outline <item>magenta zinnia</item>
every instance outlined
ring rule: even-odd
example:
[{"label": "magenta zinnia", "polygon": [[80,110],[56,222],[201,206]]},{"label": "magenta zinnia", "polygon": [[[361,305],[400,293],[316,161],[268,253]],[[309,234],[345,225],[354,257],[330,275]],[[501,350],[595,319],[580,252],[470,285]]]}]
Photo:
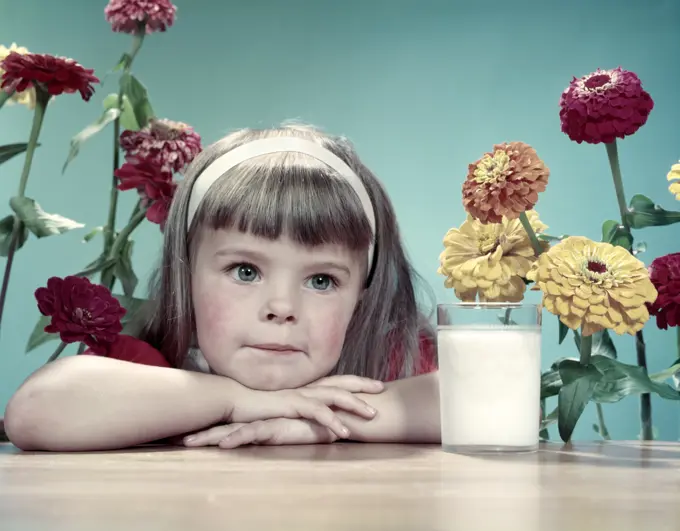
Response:
[{"label": "magenta zinnia", "polygon": [[598,70],[580,78],[574,78],[560,98],[560,108],[561,130],[568,135],[570,139],[578,143],[585,142],[595,144],[612,142],[617,138],[623,138],[634,133],[645,124],[654,104],[649,94],[642,89],[641,81],[635,73],[618,68],[610,70]]},{"label": "magenta zinnia", "polygon": [[106,287],[93,283],[85,277],[69,276],[64,278],[52,277],[47,281],[47,287],[38,288],[35,292],[39,310],[43,315],[51,317],[51,322],[43,329],[49,333],[58,333],[62,341],[67,343],[83,342],[96,354],[106,354],[110,345],[115,341],[122,328],[121,320],[126,311]]},{"label": "magenta zinnia", "polygon": [[95,76],[92,69],[86,69],[72,59],[57,57],[45,54],[22,54],[12,51],[2,62],[1,67],[4,71],[1,88],[8,92],[12,91],[21,92],[30,87],[43,90],[53,96],[65,93],[80,92],[83,100],[88,101],[94,92],[93,83],[99,83],[99,79]]},{"label": "magenta zinnia", "polygon": [[656,317],[657,326],[661,329],[680,326],[680,253],[673,253],[654,259],[649,268],[650,278],[658,292],[658,296],[653,304],[649,305],[650,314]]},{"label": "magenta zinnia", "polygon": [[468,175],[462,187],[463,204],[467,212],[483,223],[501,223],[504,217],[510,220],[517,219],[522,213],[532,209],[538,200],[538,194],[546,189],[549,175],[549,170],[531,146],[522,142],[510,142],[494,146],[493,152],[486,154],[468,167]]},{"label": "magenta zinnia", "polygon": [[135,33],[141,23],[145,22],[145,30],[147,34],[158,31],[164,32],[169,27],[173,25],[177,8],[168,0],[110,0],[104,11],[106,19],[111,25],[114,32]]},{"label": "magenta zinnia", "polygon": [[188,124],[162,119],[152,119],[147,127],[139,131],[124,131],[120,137],[120,146],[126,153],[126,160],[135,164],[145,161],[155,166],[164,172],[177,172],[182,173],[186,167],[201,150],[201,137]]}]

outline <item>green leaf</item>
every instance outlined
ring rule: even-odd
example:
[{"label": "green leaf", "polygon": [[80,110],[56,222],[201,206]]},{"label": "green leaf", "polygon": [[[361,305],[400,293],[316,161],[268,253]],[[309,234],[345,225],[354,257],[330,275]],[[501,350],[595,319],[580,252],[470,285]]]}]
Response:
[{"label": "green leaf", "polygon": [[154,117],[154,112],[150,103],[147,90],[141,82],[136,77],[131,74],[126,72],[121,76],[120,85],[123,94],[127,96],[132,106],[137,123],[142,128],[148,124],[150,119]]},{"label": "green leaf", "polygon": [[91,263],[87,265],[85,269],[75,274],[75,276],[79,276],[91,278],[95,274],[115,265],[116,263],[116,259],[107,259],[102,255],[95,260]]},{"label": "green leaf", "polygon": [[147,300],[123,295],[113,295],[118,299],[121,304],[127,311],[121,321],[123,328],[122,334],[134,332],[132,329],[134,319],[148,301]]},{"label": "green leaf", "polygon": [[[0,220],[0,256],[6,257],[9,253],[10,243],[11,245],[12,232],[14,225],[14,220],[17,218],[13,215],[10,215]],[[24,225],[18,243],[17,250],[21,248],[26,242],[29,236],[29,231]]]},{"label": "green leaf", "polygon": [[603,376],[593,395],[593,400],[603,403],[614,403],[631,394],[654,393],[667,400],[680,400],[680,393],[667,384],[655,381],[648,376],[642,367],[626,364],[606,356],[596,355],[591,358],[591,362]]},{"label": "green leaf", "polygon": [[10,207],[23,222],[29,230],[39,238],[41,238],[64,233],[68,231],[84,227],[84,224],[79,223],[57,214],[51,214],[44,212],[40,206],[35,200],[25,197],[17,197],[10,198]]},{"label": "green leaf", "polygon": [[[15,156],[20,154],[26,151],[28,144],[26,143],[14,143],[16,144],[11,144],[0,146],[0,164],[7,162],[9,160]],[[40,145],[38,143],[36,147]]]},{"label": "green leaf", "polygon": [[28,353],[40,346],[50,341],[59,339],[59,334],[45,332],[44,329],[51,321],[51,317],[41,315],[30,336],[27,343],[25,353]]},{"label": "green leaf", "polygon": [[564,442],[568,442],[578,421],[595,390],[597,384],[603,376],[594,365],[583,366],[578,361],[564,360],[560,365],[560,375],[565,385],[560,389],[558,397],[558,430],[561,438]]},{"label": "green leaf", "polygon": [[651,199],[641,194],[637,194],[631,198],[627,215],[628,224],[634,229],[640,229],[652,226],[661,226],[668,225],[680,222],[680,212],[676,211],[668,211],[655,204]]},{"label": "green leaf", "polygon": [[558,341],[559,344],[562,344],[568,333],[570,329],[569,330],[568,326],[563,323],[558,317],[559,336]]},{"label": "green leaf", "polygon": [[558,421],[558,408],[556,408],[541,421],[540,430],[544,430],[548,428],[548,427]]},{"label": "green leaf", "polygon": [[606,220],[602,226],[602,241],[616,246],[620,246],[628,250],[631,249],[633,242],[633,237],[627,229],[617,221],[611,220]]},{"label": "green leaf", "polygon": [[562,381],[558,370],[553,368],[541,374],[541,399],[549,398],[553,396],[557,396],[562,385]]},{"label": "green leaf", "polygon": [[97,120],[86,127],[72,138],[70,142],[70,149],[66,160],[62,168],[62,175],[70,163],[76,158],[80,151],[82,144],[101,131],[109,124],[113,122],[120,114],[120,110],[112,108],[104,111],[104,112]]},{"label": "green leaf", "polygon": [[93,229],[83,237],[82,243],[86,243],[90,241],[96,236],[104,230],[104,226],[98,226]]},{"label": "green leaf", "polygon": [[130,55],[131,54],[125,53],[124,52],[119,61],[115,67],[113,69],[114,72],[125,68],[129,67],[130,64],[132,59]]},{"label": "green leaf", "polygon": [[[593,334],[593,338],[591,351],[591,355],[600,355],[616,359],[617,357],[617,352],[609,331],[610,330],[604,329]],[[580,335],[574,333],[574,340],[577,350],[580,351]]]},{"label": "green leaf", "polygon": [[[123,130],[137,131],[141,129],[136,119],[134,110],[127,96],[123,93],[122,106],[122,111],[120,115],[120,124]],[[104,100],[103,104],[105,109],[118,109],[118,94],[109,94]]]},{"label": "green leaf", "polygon": [[134,241],[128,240],[122,249],[114,267],[114,275],[120,280],[123,287],[124,294],[131,297],[138,283],[138,279],[133,269],[132,262],[132,253]]}]

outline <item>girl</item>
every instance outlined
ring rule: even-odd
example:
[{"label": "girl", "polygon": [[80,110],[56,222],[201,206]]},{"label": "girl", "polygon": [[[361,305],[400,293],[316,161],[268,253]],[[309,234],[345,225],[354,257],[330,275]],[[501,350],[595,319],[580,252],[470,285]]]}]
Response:
[{"label": "girl", "polygon": [[188,446],[217,445],[228,448],[250,443],[279,444],[331,442],[340,438],[364,441],[429,442],[439,441],[438,391],[432,331],[418,309],[413,283],[416,276],[402,248],[394,212],[385,190],[344,139],[331,137],[310,128],[289,126],[277,129],[234,133],[204,150],[191,165],[174,198],[165,229],[162,262],[154,281],[150,312],[135,336],[121,335],[108,356],[71,356],[38,369],[20,388],[8,403],[5,420],[9,440],[22,449],[65,451],[121,448],[186,434],[182,442]]}]

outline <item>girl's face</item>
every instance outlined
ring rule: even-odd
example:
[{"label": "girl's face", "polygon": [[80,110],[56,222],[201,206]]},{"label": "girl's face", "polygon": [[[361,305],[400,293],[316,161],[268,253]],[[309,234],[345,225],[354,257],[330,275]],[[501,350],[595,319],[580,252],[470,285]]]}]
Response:
[{"label": "girl's face", "polygon": [[344,341],[346,330],[364,285],[366,270],[366,252],[353,252],[340,245],[326,245],[310,248],[298,244],[285,237],[272,241],[235,230],[213,230],[205,229],[198,246],[192,275],[192,293],[198,344],[206,360],[214,372],[234,379],[251,389],[274,390],[300,387],[327,375],[338,361]]}]

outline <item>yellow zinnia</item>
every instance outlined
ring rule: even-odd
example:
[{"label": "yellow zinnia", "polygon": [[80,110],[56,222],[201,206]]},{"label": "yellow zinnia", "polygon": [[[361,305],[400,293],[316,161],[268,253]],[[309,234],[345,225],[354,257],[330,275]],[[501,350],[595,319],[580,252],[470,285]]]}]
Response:
[{"label": "yellow zinnia", "polygon": [[653,303],[657,296],[657,291],[651,281],[646,265],[622,247],[600,242],[595,242],[584,237],[574,236],[565,239],[542,254],[533,266],[527,277],[536,283],[536,289],[543,291],[543,304],[548,311],[558,316],[565,325],[572,329],[582,328],[582,335],[588,336],[603,329],[611,329],[619,334],[628,333],[632,335],[643,328],[650,316],[645,303]]},{"label": "yellow zinnia", "polygon": [[674,194],[676,199],[680,202],[680,161],[672,166],[670,171],[667,175],[667,181],[677,181],[679,182],[674,182],[669,185],[669,191]]},{"label": "yellow zinnia", "polygon": [[[492,302],[517,302],[523,299],[526,287],[523,277],[527,274],[536,258],[535,254],[525,230],[518,219],[510,220],[504,217],[501,223],[491,223],[485,224],[468,214],[467,220],[457,229],[453,228],[448,231],[443,241],[445,248],[440,257],[440,266],[437,273],[447,276],[444,283],[447,288],[453,288],[457,297],[463,301],[468,302],[477,300]],[[538,213],[529,209],[526,216],[537,235],[548,228],[538,218]],[[546,250],[549,246],[548,242],[541,242]]]},{"label": "yellow zinnia", "polygon": [[[32,110],[35,108],[36,104],[35,88],[31,87],[21,92],[15,92],[7,102],[7,104],[15,103],[24,105],[28,108]],[[0,44],[0,61],[4,60],[11,52],[16,52],[22,55],[28,54],[29,52],[27,48],[17,46],[16,43],[12,43],[12,45],[8,48]],[[4,71],[1,67],[0,70],[0,78],[4,72]]]}]

